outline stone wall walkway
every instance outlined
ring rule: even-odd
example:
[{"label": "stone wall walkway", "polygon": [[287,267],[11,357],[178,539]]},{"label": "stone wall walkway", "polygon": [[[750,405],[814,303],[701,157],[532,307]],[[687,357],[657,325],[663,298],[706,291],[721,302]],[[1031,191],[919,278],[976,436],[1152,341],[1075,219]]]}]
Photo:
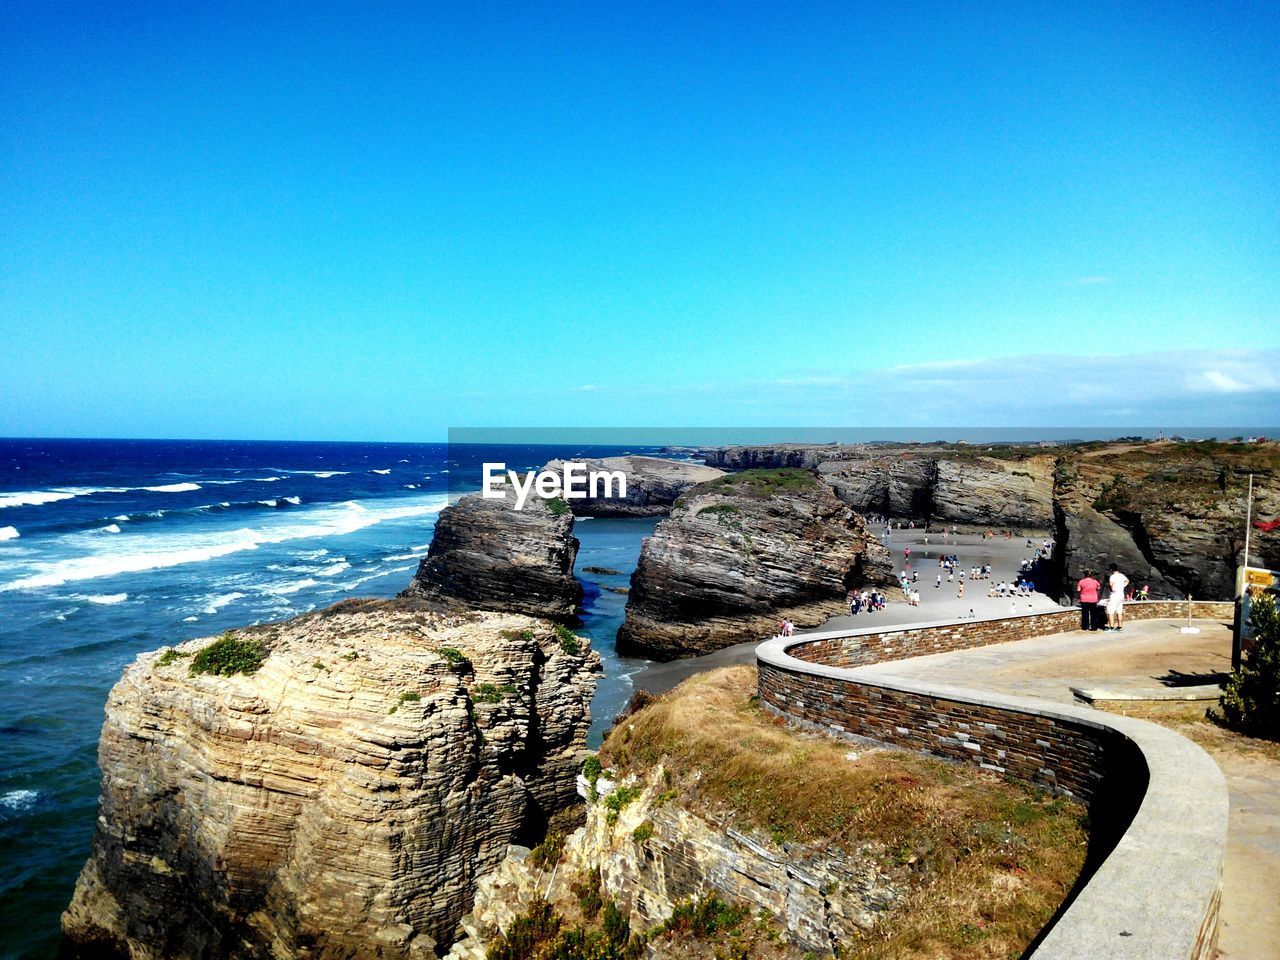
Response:
[{"label": "stone wall walkway", "polygon": [[[1197,620],[1201,634],[1180,634],[1184,621],[1159,620],[1130,623],[1121,633],[1073,632],[863,667],[860,673],[874,673],[1072,703],[1071,686],[1097,686],[1100,681],[1113,680],[1158,686],[1230,670],[1231,633],[1229,625]],[[1224,874],[1219,957],[1235,960],[1273,960],[1280,955],[1280,759],[1204,744],[1227,778],[1231,806],[1227,858]]]}]

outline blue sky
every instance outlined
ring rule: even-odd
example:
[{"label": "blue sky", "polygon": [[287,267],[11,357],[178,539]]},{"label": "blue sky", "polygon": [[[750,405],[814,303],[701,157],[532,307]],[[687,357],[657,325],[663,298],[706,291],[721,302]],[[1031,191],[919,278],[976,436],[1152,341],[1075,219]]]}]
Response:
[{"label": "blue sky", "polygon": [[1280,424],[1280,27],[1274,4],[920,4],[872,13],[857,4],[134,4],[6,2],[0,17],[0,435],[439,439],[450,425],[879,425]]}]

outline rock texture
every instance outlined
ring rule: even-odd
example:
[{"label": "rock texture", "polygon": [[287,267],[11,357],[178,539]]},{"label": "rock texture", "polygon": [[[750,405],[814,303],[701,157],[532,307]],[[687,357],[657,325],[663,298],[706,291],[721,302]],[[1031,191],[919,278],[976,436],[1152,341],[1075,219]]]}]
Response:
[{"label": "rock texture", "polygon": [[573,516],[562,501],[545,500],[532,493],[517,511],[514,496],[509,490],[505,499],[486,499],[477,494],[465,495],[439,515],[428,553],[403,596],[425,598],[468,608],[512,611],[566,622],[575,619],[583,596],[581,584],[573,576],[579,542],[573,535]]},{"label": "rock texture", "polygon": [[785,443],[771,445],[722,447],[703,451],[704,459],[707,465],[725,470],[767,469],[790,468],[813,469],[822,463],[858,456],[864,447],[834,444],[803,444]]},{"label": "rock texture", "polygon": [[[524,842],[577,808],[573,784],[583,751],[599,658],[584,645],[563,644],[550,624],[511,614],[444,615],[414,602],[350,601],[324,612],[239,634],[262,643],[268,655],[252,676],[189,676],[188,657],[145,653],[127,668],[109,697],[99,753],[103,779],[97,834],[63,922],[68,956],[152,958],[429,958],[453,942],[478,878],[499,864],[511,842]],[[210,641],[183,643],[178,653],[191,654]]]},{"label": "rock texture", "polygon": [[957,453],[943,457],[935,451],[909,449],[869,454],[852,459],[822,462],[818,469],[823,478],[835,489],[839,497],[861,512],[919,521],[985,527],[1029,527],[1046,531],[1053,525],[1053,457],[1033,456],[1008,459]]},{"label": "rock texture", "polygon": [[664,660],[703,654],[726,646],[773,635],[782,616],[800,625],[815,625],[844,610],[844,600],[852,587],[889,581],[889,556],[877,539],[866,531],[862,518],[811,473],[787,470],[782,484],[772,483],[769,474],[742,473],[696,487],[677,503],[671,517],[658,523],[653,535],[644,541],[638,566],[632,578],[625,621],[618,635],[618,650]]},{"label": "rock texture", "polygon": [[[1234,594],[1235,571],[1243,559],[1245,503],[1249,473],[1254,475],[1254,518],[1264,519],[1280,517],[1280,448],[1275,443],[1258,445],[1166,442],[1073,451],[1058,462],[1056,495],[1056,560],[1064,594],[1068,594],[1087,566],[1101,572],[1115,561],[1137,587],[1148,583],[1154,596],[1179,598],[1190,595],[1200,599],[1230,599]],[[1251,562],[1280,568],[1280,531],[1265,532],[1256,528],[1252,530]]]},{"label": "rock texture", "polygon": [[[723,476],[723,471],[691,462],[644,456],[623,456],[607,458],[579,460],[587,471],[621,471],[627,476],[627,497],[592,496],[566,500],[573,513],[580,516],[662,516],[668,513],[676,499],[696,484]],[[564,461],[554,460],[543,468],[558,473],[563,469]]]},{"label": "rock texture", "polygon": [[[714,893],[725,901],[777,919],[791,945],[824,956],[838,955],[839,944],[870,928],[905,895],[907,885],[883,866],[891,857],[880,845],[866,844],[850,852],[825,844],[815,848],[793,843],[784,850],[764,835],[735,828],[730,818],[719,818],[669,797],[661,765],[644,781],[626,784],[640,792],[611,824],[602,801],[618,785],[603,779],[598,801],[589,805],[586,824],[565,841],[565,863],[553,876],[530,865],[527,850],[515,846],[502,866],[479,884],[474,912],[462,922],[469,936],[455,945],[447,960],[484,960],[486,931],[507,928],[540,895],[572,911],[572,884],[598,869],[603,894],[617,902],[635,930],[650,930],[670,917],[676,904]],[[643,825],[652,833],[642,844],[636,841],[634,831]],[[651,948],[659,957],[667,954],[660,940]]]}]

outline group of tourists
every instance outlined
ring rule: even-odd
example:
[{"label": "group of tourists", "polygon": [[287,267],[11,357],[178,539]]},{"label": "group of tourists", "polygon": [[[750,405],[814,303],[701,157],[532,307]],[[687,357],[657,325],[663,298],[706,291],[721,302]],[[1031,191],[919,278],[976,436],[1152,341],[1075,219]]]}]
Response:
[{"label": "group of tourists", "polygon": [[[871,613],[883,610],[887,604],[887,597],[877,589],[854,591],[848,599],[848,604],[851,615],[855,616],[864,611]],[[904,593],[908,593],[908,589],[904,585]]]},{"label": "group of tourists", "polygon": [[1031,596],[1034,592],[1034,584],[1024,578],[1020,578],[1016,581],[1002,581],[991,586],[988,592],[988,597],[998,597]]}]

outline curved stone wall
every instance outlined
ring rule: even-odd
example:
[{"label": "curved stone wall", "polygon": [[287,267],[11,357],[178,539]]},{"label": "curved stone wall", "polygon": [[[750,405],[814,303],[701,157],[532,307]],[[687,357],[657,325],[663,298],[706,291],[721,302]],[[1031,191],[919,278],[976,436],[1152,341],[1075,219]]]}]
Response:
[{"label": "curved stone wall", "polygon": [[[1228,803],[1225,780],[1213,760],[1196,745],[1164,727],[1076,706],[934,684],[859,670],[862,665],[1061,632],[1078,624],[1077,609],[1045,614],[773,638],[757,648],[760,699],[769,708],[789,718],[834,733],[899,746],[982,767],[1079,798],[1090,807],[1093,837],[1086,873],[1030,955],[1037,960],[1073,960],[1086,956],[1121,960],[1199,960],[1215,954],[1222,868],[1226,847]],[[1128,617],[1142,619],[1186,616],[1187,603],[1152,602],[1127,606]],[[1231,603],[1196,603],[1194,616],[1230,619]]]}]

